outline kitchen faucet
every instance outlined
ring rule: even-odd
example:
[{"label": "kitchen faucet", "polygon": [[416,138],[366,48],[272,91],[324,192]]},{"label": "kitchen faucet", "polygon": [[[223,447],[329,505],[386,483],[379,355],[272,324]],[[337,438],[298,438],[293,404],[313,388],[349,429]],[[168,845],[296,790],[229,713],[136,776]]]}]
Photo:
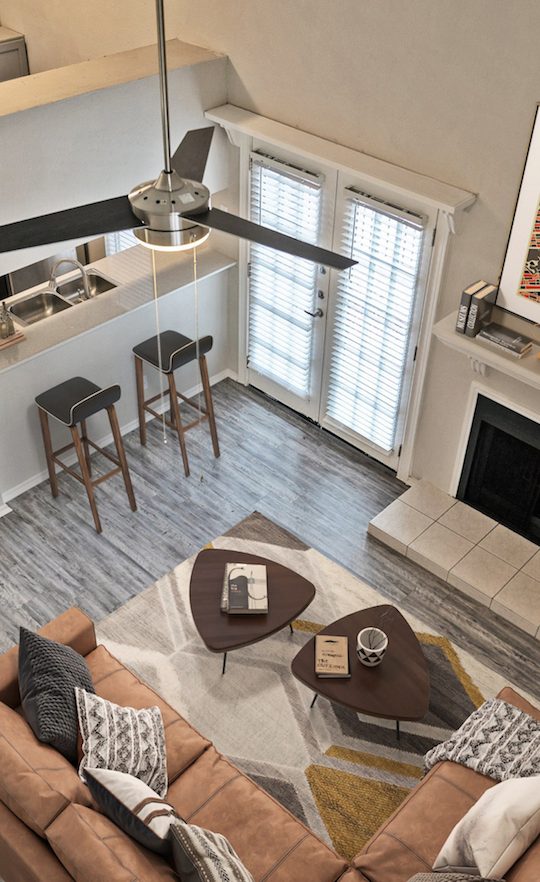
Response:
[{"label": "kitchen faucet", "polygon": [[56,274],[59,267],[63,264],[70,264],[79,269],[82,278],[83,288],[83,292],[81,295],[81,299],[88,300],[92,298],[90,291],[86,270],[84,266],[77,260],[72,258],[62,258],[55,262],[51,270],[49,281],[49,287],[56,288]]}]

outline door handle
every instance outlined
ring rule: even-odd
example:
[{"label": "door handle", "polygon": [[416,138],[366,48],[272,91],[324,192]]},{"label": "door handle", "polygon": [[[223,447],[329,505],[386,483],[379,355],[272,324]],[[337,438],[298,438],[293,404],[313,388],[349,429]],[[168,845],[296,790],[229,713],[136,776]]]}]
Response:
[{"label": "door handle", "polygon": [[313,312],[306,310],[304,310],[304,312],[312,317],[316,317],[318,318],[323,317],[324,313],[322,309],[320,308],[319,308]]}]

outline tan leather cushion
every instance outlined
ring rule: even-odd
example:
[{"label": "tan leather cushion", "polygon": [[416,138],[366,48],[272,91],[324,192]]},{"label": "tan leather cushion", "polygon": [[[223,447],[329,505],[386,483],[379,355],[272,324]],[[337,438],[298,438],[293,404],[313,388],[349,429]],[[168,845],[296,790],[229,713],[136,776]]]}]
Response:
[{"label": "tan leather cushion", "polygon": [[39,742],[21,715],[5,705],[0,704],[0,800],[29,827],[41,836],[45,836],[45,829],[54,817],[71,801],[76,801],[84,805],[92,805],[89,791],[80,779],[74,767],[61,755],[52,748]]},{"label": "tan leather cushion", "polygon": [[440,848],[453,828],[486,789],[494,785],[495,781],[454,763],[446,762],[437,765],[411,793],[354,860],[353,864],[372,882],[405,882],[416,873],[430,871]]},{"label": "tan leather cushion", "polygon": [[72,882],[72,878],[63,867],[46,841],[40,838],[0,802],[0,873],[10,882]]},{"label": "tan leather cushion", "polygon": [[47,829],[47,838],[53,850],[70,875],[78,882],[178,882],[178,878],[170,865],[162,858],[137,844],[106,817],[89,808],[71,804],[59,815]]},{"label": "tan leather cushion", "polygon": [[104,646],[100,645],[85,658],[92,675],[95,690],[98,695],[119,705],[139,709],[156,705],[161,709],[165,730],[167,754],[167,768],[169,781],[173,781],[210,746],[210,742],[189,725],[171,706],[121,664]]},{"label": "tan leather cushion", "polygon": [[211,747],[170,786],[167,798],[185,820],[226,836],[256,881],[269,878],[269,882],[290,882],[303,879],[313,882],[334,882],[347,868],[347,864],[312,834],[287,811]]},{"label": "tan leather cushion", "polygon": [[[70,646],[85,657],[96,645],[94,626],[92,620],[78,608],[73,607],[43,627],[37,632],[48,638]],[[17,707],[20,703],[20,697],[18,683],[18,648],[17,646],[0,655],[0,701],[13,708]]]}]

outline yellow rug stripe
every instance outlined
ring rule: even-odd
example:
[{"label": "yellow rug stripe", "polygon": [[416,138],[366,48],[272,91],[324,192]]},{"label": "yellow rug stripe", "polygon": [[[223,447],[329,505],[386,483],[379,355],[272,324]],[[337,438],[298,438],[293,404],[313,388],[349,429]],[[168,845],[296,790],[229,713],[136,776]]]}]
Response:
[{"label": "yellow rug stripe", "polygon": [[449,640],[442,636],[423,633],[418,633],[417,636],[420,642],[426,644],[439,646],[443,651],[447,657],[453,669],[456,676],[462,685],[472,702],[477,708],[486,700],[471,678],[464,669],[455,650]]},{"label": "yellow rug stripe", "polygon": [[391,773],[419,779],[423,776],[422,768],[408,763],[404,763],[380,756],[352,749],[336,746],[332,746],[324,753],[328,756],[344,760],[349,762],[382,770]]}]

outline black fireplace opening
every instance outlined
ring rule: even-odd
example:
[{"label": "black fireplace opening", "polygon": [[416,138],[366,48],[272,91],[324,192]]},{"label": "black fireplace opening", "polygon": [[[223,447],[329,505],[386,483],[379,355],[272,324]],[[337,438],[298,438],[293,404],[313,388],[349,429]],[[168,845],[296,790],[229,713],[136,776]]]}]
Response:
[{"label": "black fireplace opening", "polygon": [[535,542],[540,542],[540,424],[484,396],[478,396],[477,402],[457,494],[457,498]]}]

